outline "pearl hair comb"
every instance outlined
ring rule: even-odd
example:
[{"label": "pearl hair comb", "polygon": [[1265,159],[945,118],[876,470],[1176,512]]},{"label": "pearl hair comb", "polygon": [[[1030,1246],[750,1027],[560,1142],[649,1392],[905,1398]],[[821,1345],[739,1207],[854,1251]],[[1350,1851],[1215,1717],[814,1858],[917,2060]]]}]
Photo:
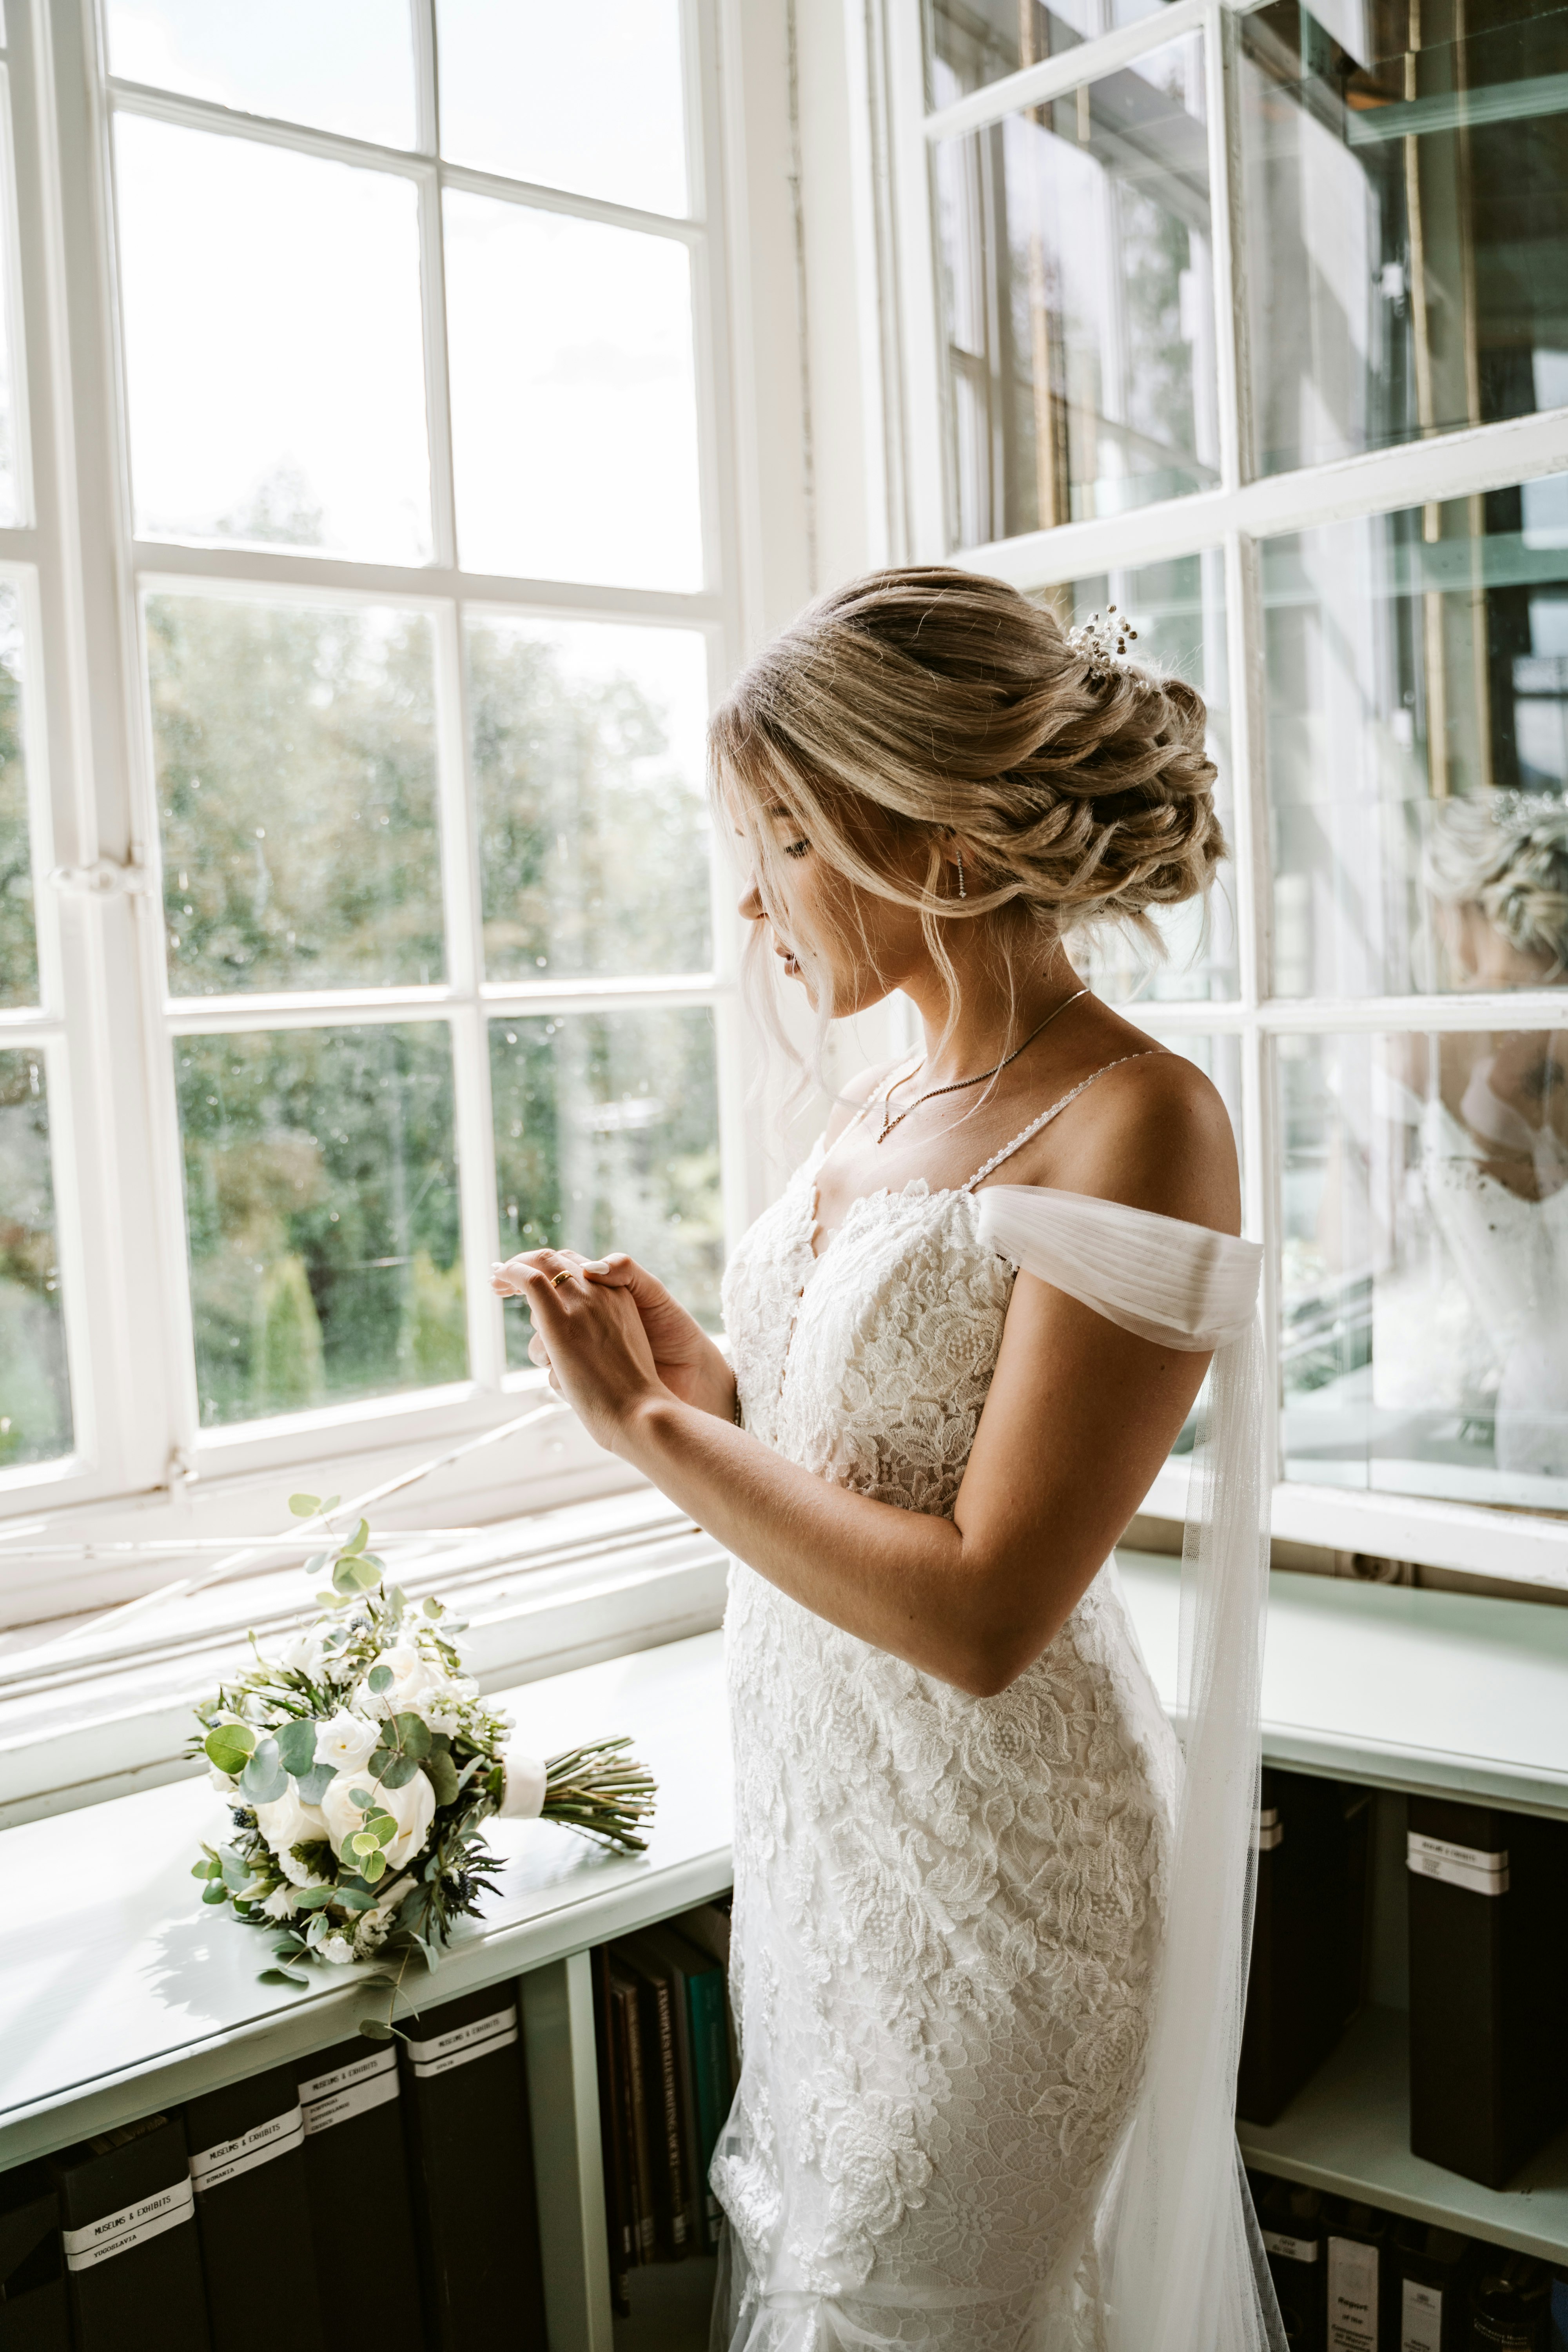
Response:
[{"label": "pearl hair comb", "polygon": [[1099,612],[1067,634],[1067,643],[1088,662],[1091,677],[1100,681],[1109,677],[1113,667],[1129,667],[1128,646],[1139,635],[1112,604],[1108,606],[1103,619]]}]

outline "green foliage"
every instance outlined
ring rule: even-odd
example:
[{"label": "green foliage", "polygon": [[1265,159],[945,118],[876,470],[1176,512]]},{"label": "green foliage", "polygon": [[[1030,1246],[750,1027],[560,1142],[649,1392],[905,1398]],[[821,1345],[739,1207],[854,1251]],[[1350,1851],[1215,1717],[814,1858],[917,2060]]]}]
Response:
[{"label": "green foliage", "polygon": [[237,1776],[243,1771],[257,1745],[257,1735],[247,1725],[237,1723],[221,1725],[208,1733],[203,1744],[208,1759],[218,1770]]},{"label": "green foliage", "polygon": [[[0,1468],[53,1458],[70,1451],[72,1423],[58,1265],[46,1073],[41,1054],[25,1049],[0,1053]],[[3,824],[0,819],[0,1001],[4,1001],[5,934]],[[0,811],[5,804],[5,673],[0,656]],[[0,586],[0,614],[6,592]]]}]

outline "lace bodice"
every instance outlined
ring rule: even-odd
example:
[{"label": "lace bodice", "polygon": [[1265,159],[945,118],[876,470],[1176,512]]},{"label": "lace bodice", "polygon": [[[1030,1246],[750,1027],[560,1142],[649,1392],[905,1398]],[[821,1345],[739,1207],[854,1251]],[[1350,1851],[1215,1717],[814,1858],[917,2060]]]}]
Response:
[{"label": "lace bodice", "polygon": [[[1097,2341],[1082,2271],[1094,2210],[1140,2078],[1164,1896],[1177,1756],[1108,1568],[1042,1657],[1000,1696],[977,1700],[830,1625],[736,1562],[726,1625],[736,1771],[734,1980],[744,2059],[740,2092],[712,2175],[732,2226],[731,2344],[751,2352],[899,2343],[978,2352]],[[982,1233],[982,1193],[911,1185],[857,1201],[817,1257],[812,1252],[817,1152],[742,1242],[725,1277],[725,1310],[747,1427],[818,1476],[910,1511],[951,1513],[995,1366],[1016,1270]]]}]

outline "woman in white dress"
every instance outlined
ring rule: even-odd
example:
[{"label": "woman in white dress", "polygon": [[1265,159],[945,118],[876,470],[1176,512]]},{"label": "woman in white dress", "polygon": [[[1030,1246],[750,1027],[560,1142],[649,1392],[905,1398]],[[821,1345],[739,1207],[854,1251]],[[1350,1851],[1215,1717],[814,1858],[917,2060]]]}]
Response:
[{"label": "woman in white dress", "polygon": [[[934,568],[876,574],[814,606],[748,670],[713,725],[716,798],[750,868],[741,909],[826,1024],[903,989],[923,1018],[925,1048],[851,1088],[810,1159],[742,1243],[725,1279],[732,1365],[641,1267],[543,1250],[497,1275],[530,1303],[535,1353],[599,1442],[647,1474],[734,1556],[726,1626],[735,1765],[733,1978],[743,2073],[711,2176],[730,2221],[713,2341],[726,2352],[928,2347],[928,2352],[1252,2352],[1273,2340],[1229,2119],[1246,1951],[1260,1601],[1253,1248],[1240,1242],[1237,1160],[1227,1117],[1210,1084],[1084,990],[1062,943],[1087,919],[1133,919],[1204,890],[1223,851],[1197,695],[1135,671],[1105,632],[1073,636],[1005,584]],[[1107,1562],[1192,1407],[1216,1343],[1222,1485],[1196,1552],[1185,1773]]]}]

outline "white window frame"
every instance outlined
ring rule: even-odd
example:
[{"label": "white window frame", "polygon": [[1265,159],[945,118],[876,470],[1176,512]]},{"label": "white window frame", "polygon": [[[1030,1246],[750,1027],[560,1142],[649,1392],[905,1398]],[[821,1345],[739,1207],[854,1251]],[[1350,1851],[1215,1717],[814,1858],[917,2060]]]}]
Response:
[{"label": "white window frame", "polygon": [[[445,164],[434,154],[435,0],[413,0],[422,152],[386,149],[109,79],[96,0],[7,0],[18,194],[5,251],[16,255],[19,446],[33,501],[20,528],[0,530],[0,577],[18,583],[27,625],[24,706],[42,985],[40,1011],[0,1014],[0,1047],[38,1047],[47,1068],[58,1248],[76,1444],[67,1459],[0,1470],[0,1620],[6,1616],[5,1535],[134,1537],[270,1529],[291,1474],[318,1464],[344,1492],[515,1415],[542,1392],[542,1374],[507,1371],[500,1313],[485,1276],[500,1248],[486,1023],[505,1014],[702,1004],[715,1021],[725,1227],[731,1243],[776,1186],[778,1172],[747,1105],[748,1061],[737,994],[740,928],[721,844],[712,845],[712,969],[640,981],[488,983],[481,979],[475,803],[463,707],[460,614],[672,624],[702,635],[714,697],[752,646],[806,593],[805,507],[789,478],[801,438],[798,404],[774,380],[795,336],[789,187],[764,168],[788,143],[787,89],[773,27],[747,25],[743,0],[683,0],[691,214],[672,219]],[[397,173],[418,187],[434,560],[401,567],[299,551],[136,541],[132,530],[112,216],[111,116],[117,109]],[[157,815],[139,616],[145,591],[199,587],[218,593],[390,604],[433,616],[448,982],[437,988],[357,989],[171,1001],[166,992]],[[451,1023],[471,1377],[447,1387],[204,1432],[198,1422],[172,1041],[184,1034],[434,1017]],[[439,220],[445,185],[668,236],[690,252],[706,585],[695,594],[616,589],[464,572],[457,564]],[[441,1482],[441,1515],[540,1507],[626,1485],[628,1475],[564,1416]],[[95,1607],[163,1580],[164,1569],[124,1562],[72,1575],[54,1606]],[[788,299],[762,315],[752,279],[788,268]]]},{"label": "white window frame", "polygon": [[[1568,468],[1568,408],[1466,429],[1291,472],[1251,478],[1245,308],[1246,227],[1239,191],[1238,22],[1259,0],[1183,0],[976,90],[942,110],[927,113],[920,0],[863,0],[883,160],[874,180],[887,226],[879,268],[900,337],[880,383],[889,450],[889,548],[894,559],[951,562],[1032,590],[1215,549],[1225,557],[1238,992],[1228,1001],[1143,1001],[1131,1010],[1142,1025],[1174,1045],[1192,1034],[1235,1035],[1240,1045],[1247,1232],[1265,1244],[1269,1396],[1279,1398],[1277,1283],[1280,1238],[1275,1039],[1283,1033],[1420,1029],[1446,1031],[1562,1025],[1560,989],[1493,994],[1286,999],[1272,995],[1272,897],[1263,712],[1260,541],[1274,535],[1495,489]],[[1205,37],[1221,483],[1191,496],[955,551],[948,548],[936,277],[928,156],[933,140],[984,127],[1025,106],[1059,98],[1194,31]],[[1568,1588],[1568,1518],[1283,1480],[1277,1412],[1273,1528],[1277,1537],[1340,1551],[1361,1551],[1491,1578]],[[1173,1462],[1162,1472],[1144,1510],[1178,1518],[1184,1509],[1186,1467]]]}]

